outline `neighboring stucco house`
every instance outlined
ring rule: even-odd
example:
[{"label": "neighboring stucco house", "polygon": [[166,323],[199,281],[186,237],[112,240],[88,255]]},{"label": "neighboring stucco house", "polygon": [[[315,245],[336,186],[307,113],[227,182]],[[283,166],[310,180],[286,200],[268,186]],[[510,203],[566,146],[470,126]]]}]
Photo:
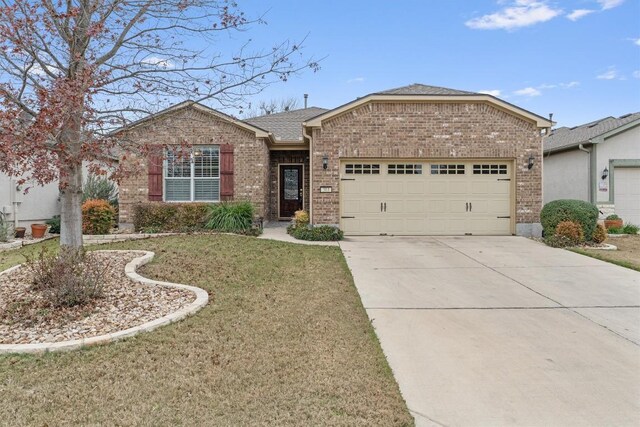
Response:
[{"label": "neighboring stucco house", "polygon": [[[19,186],[16,178],[12,178],[0,172],[0,211],[5,214],[5,218],[9,221],[16,227],[29,227],[30,224],[37,223],[42,223],[60,213],[59,192],[57,183],[53,183],[42,186],[25,184]],[[29,189],[25,195],[24,193],[25,187]]]},{"label": "neighboring stucco house", "polygon": [[[331,110],[313,107],[240,121],[210,108],[193,102],[184,102],[119,130],[121,136],[153,147],[141,174],[120,182],[120,221],[125,224],[132,223],[132,208],[136,203],[150,201],[186,202],[191,201],[249,200],[255,205],[258,215],[269,221],[289,219],[297,209],[308,209],[314,225],[327,224],[340,226],[347,234],[444,235],[482,234],[487,235],[540,235],[539,215],[542,205],[542,135],[552,124],[549,120],[489,95],[415,84],[365,96]],[[184,142],[192,146],[191,158],[176,157],[171,148]]]},{"label": "neighboring stucco house", "polygon": [[596,203],[604,217],[615,212],[626,222],[640,225],[640,113],[632,113],[617,118],[609,117],[571,128],[563,127],[554,130],[544,140],[544,203],[558,199],[578,199]]}]

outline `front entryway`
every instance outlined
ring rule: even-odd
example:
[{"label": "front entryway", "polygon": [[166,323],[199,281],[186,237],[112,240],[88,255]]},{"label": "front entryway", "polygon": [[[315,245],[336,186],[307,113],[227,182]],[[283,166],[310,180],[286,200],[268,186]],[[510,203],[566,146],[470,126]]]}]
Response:
[{"label": "front entryway", "polygon": [[390,159],[381,161],[344,160],[341,165],[340,193],[341,227],[347,235],[371,235],[382,234],[405,235],[508,235],[514,232],[513,209],[513,163],[509,161],[467,160],[454,161]]},{"label": "front entryway", "polygon": [[280,219],[287,219],[292,217],[296,211],[303,209],[304,203],[304,192],[303,187],[304,177],[303,164],[287,165],[279,164],[279,215]]}]

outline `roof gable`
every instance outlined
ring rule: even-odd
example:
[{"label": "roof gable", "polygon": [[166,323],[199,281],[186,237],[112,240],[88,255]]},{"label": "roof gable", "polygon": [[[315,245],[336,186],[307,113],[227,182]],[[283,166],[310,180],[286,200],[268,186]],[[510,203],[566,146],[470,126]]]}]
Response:
[{"label": "roof gable", "polygon": [[410,85],[381,92],[373,93],[357,99],[334,109],[322,113],[305,121],[302,125],[312,127],[320,127],[323,121],[350,111],[364,104],[371,102],[388,102],[392,101],[401,102],[482,102],[491,104],[500,109],[535,123],[540,128],[546,128],[551,127],[553,123],[548,119],[488,94],[475,93],[440,87],[417,84]]},{"label": "roof gable", "polygon": [[212,108],[199,103],[195,101],[189,100],[170,107],[131,123],[114,131],[113,134],[116,134],[125,131],[131,130],[154,120],[158,120],[175,113],[186,109],[191,108],[226,121],[245,130],[255,133],[256,137],[267,138],[272,138],[271,134],[266,130],[254,125],[234,118],[226,114]]}]

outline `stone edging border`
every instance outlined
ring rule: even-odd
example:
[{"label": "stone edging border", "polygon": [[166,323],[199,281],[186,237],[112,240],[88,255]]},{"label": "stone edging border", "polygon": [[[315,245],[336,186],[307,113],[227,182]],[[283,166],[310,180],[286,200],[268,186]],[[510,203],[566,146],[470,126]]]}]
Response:
[{"label": "stone edging border", "polygon": [[[113,333],[87,338],[49,343],[21,344],[0,344],[0,354],[21,353],[40,353],[75,350],[84,347],[103,344],[134,336],[140,333],[151,331],[159,327],[182,320],[198,311],[208,304],[208,293],[200,288],[182,284],[158,281],[143,277],[136,272],[137,268],[151,261],[156,253],[149,251],[139,251],[135,252],[144,252],[144,255],[135,258],[125,266],[125,274],[132,280],[143,284],[176,288],[191,291],[196,295],[195,301],[177,311],[168,314],[162,317],[131,328]],[[1,272],[0,275],[10,273],[21,266],[17,265]],[[132,252],[129,250],[106,250],[97,252]]]}]

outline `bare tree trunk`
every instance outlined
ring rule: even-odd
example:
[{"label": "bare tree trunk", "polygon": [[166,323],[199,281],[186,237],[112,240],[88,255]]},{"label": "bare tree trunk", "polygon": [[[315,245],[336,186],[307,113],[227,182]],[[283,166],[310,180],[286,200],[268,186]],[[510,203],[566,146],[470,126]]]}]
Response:
[{"label": "bare tree trunk", "polygon": [[60,241],[60,246],[77,250],[81,248],[83,244],[82,237],[82,212],[81,208],[83,195],[82,188],[83,177],[82,170],[82,165],[76,165],[66,170],[67,177],[66,187],[61,189],[61,218]]}]

